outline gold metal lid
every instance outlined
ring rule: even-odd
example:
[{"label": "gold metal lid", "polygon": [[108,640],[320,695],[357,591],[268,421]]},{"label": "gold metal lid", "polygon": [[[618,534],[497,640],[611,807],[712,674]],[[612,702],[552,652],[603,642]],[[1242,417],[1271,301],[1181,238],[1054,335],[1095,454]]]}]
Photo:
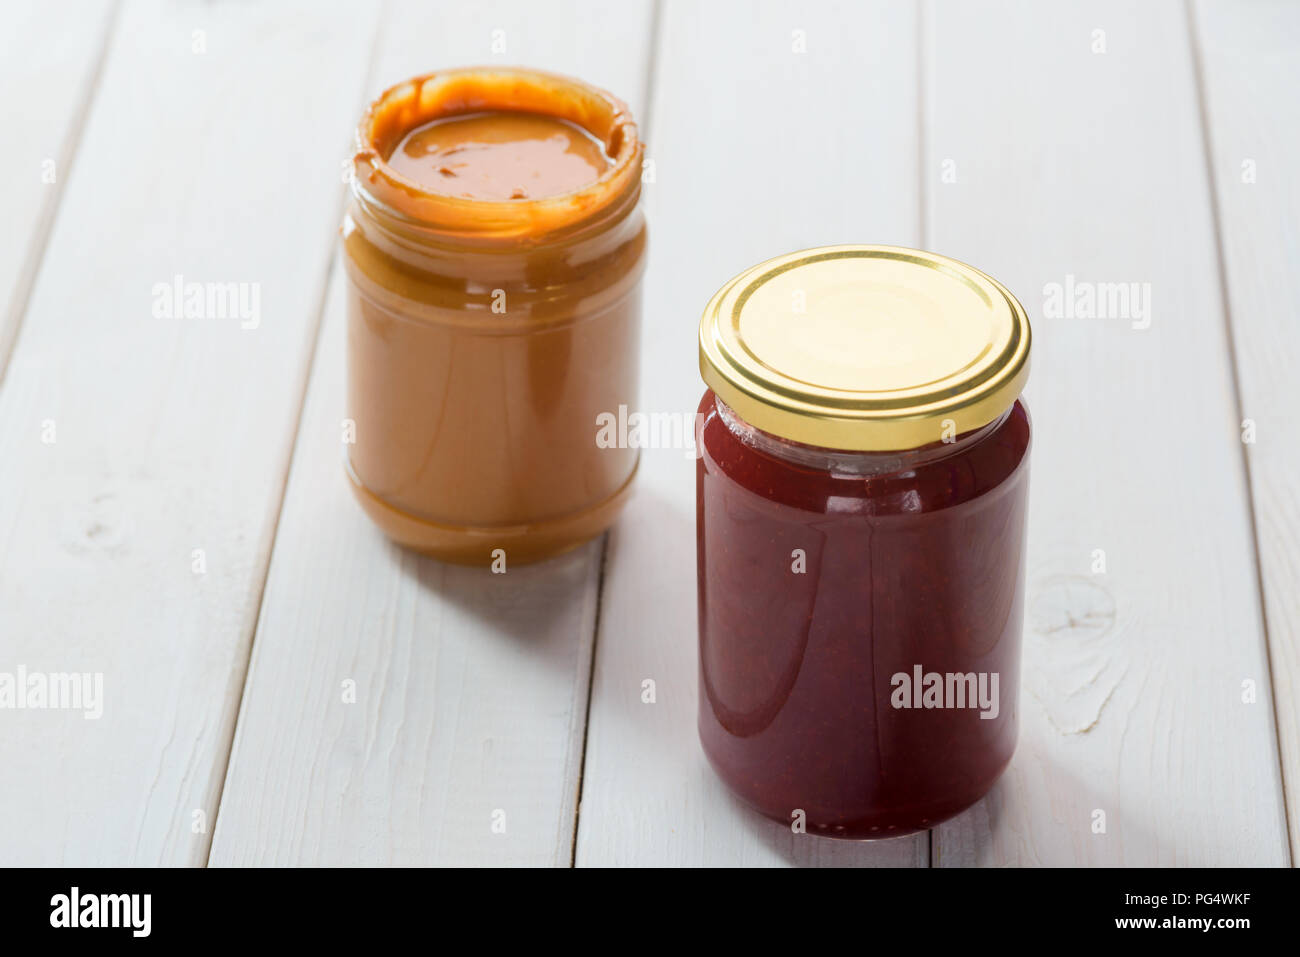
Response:
[{"label": "gold metal lid", "polygon": [[1027,379],[1031,332],[1026,311],[1002,285],[969,265],[929,252],[890,246],[846,245],[803,250],[766,261],[736,276],[717,292],[706,307],[700,326],[700,369],[705,382],[722,401],[753,427],[803,444],[843,450],[895,450],[921,447],[993,422],[1015,402]]}]

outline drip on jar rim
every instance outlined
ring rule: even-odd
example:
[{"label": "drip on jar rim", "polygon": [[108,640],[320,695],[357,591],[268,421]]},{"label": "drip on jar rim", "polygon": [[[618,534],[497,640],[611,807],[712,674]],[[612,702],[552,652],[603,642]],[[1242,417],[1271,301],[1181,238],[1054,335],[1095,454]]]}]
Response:
[{"label": "drip on jar rim", "polygon": [[[487,67],[443,70],[404,81],[383,92],[368,108],[357,129],[352,181],[357,198],[411,223],[449,233],[512,240],[583,227],[600,218],[616,217],[639,197],[640,170],[644,149],[628,106],[603,90],[569,77],[532,69]],[[387,160],[406,133],[435,119],[487,111],[536,113],[572,122],[600,141],[611,164],[595,182],[567,193],[524,200],[492,200],[465,198],[438,192],[395,170]]]}]

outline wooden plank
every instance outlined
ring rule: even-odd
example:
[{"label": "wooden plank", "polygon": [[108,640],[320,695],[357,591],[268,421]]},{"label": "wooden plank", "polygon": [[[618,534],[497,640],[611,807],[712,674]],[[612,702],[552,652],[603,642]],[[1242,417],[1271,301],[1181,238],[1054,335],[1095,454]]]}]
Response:
[{"label": "wooden plank", "polygon": [[[837,242],[917,243],[917,28],[914,8],[896,4],[667,3],[657,56],[650,153],[657,181],[648,189],[652,236],[643,360],[642,410],[693,414],[704,390],[697,368],[697,319],[709,297],[729,276],[765,258],[794,249]],[[633,505],[609,538],[578,834],[578,865],[925,864],[927,836],[871,844],[844,844],[790,833],[789,827],[759,819],[730,798],[704,762],[696,734],[695,462],[681,450],[646,450]],[[644,679],[656,682],[656,704],[641,703]]]},{"label": "wooden plank", "polygon": [[22,0],[6,7],[6,28],[0,35],[0,115],[12,133],[0,155],[0,221],[6,225],[0,236],[0,334],[0,379],[9,357],[44,249],[60,196],[76,152],[76,145],[101,67],[113,6],[108,0],[85,0],[76,4],[56,6],[36,0]]},{"label": "wooden plank", "polygon": [[548,0],[544,5],[523,0],[495,0],[485,3],[462,3],[446,0],[436,4],[414,0],[397,0],[391,7],[377,53],[375,93],[406,78],[442,67],[490,65],[530,66],[573,75],[612,92],[631,106],[639,121],[642,117],[650,42],[651,0],[611,3],[600,0]]},{"label": "wooden plank", "polygon": [[[342,266],[338,265],[275,549],[244,704],[211,858],[213,864],[570,864],[602,549],[599,540],[549,563],[508,569],[505,575],[439,564],[392,547],[367,521],[349,494],[341,472],[344,369]],[[522,63],[582,76],[615,91],[640,111],[649,51],[650,4],[568,3],[441,6],[412,2],[391,7],[379,47],[376,88],[440,66],[496,62]],[[341,687],[348,679],[356,682],[356,704],[344,704]],[[503,38],[507,52],[494,55],[491,44]]]},{"label": "wooden plank", "polygon": [[[1186,16],[1178,3],[1054,5],[938,3],[927,38],[929,236],[935,249],[983,267],[1020,295],[1036,326],[1028,403],[1035,422],[1021,744],[1009,772],[978,809],[933,832],[937,864],[1156,865],[1279,865],[1289,858],[1239,434]],[[1099,283],[1139,283],[1135,299],[1092,318],[1079,289]],[[1056,310],[1050,299],[1072,282],[1077,311]],[[1259,703],[1242,702],[1246,679],[1260,686]]]},{"label": "wooden plank", "polygon": [[[6,712],[0,759],[11,785],[0,790],[0,859],[11,864],[196,864],[205,860],[307,368],[322,287],[337,225],[340,156],[358,103],[372,30],[370,10],[343,3],[211,4],[154,1],[124,6],[0,398],[0,622],[6,671],[102,673],[102,718],[57,709]],[[205,319],[167,308],[161,291],[179,275],[188,283],[243,283],[247,310],[204,306]]]},{"label": "wooden plank", "polygon": [[1300,857],[1300,586],[1300,449],[1296,444],[1295,410],[1300,407],[1300,382],[1294,371],[1300,364],[1300,194],[1295,187],[1295,171],[1300,168],[1300,131],[1297,127],[1297,93],[1300,89],[1300,5],[1278,2],[1242,5],[1200,0],[1194,6],[1210,152],[1236,364],[1240,417],[1254,423],[1254,441],[1244,444],[1247,456],[1269,640],[1273,701],[1269,703],[1262,679],[1259,708],[1275,707],[1287,802],[1292,862]]}]

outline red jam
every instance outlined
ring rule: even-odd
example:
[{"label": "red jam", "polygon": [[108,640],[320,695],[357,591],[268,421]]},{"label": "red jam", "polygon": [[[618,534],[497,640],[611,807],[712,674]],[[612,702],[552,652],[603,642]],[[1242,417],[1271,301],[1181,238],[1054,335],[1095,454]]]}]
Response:
[{"label": "red jam", "polygon": [[925,829],[962,811],[985,794],[1009,763],[1017,738],[1024,539],[1031,423],[1020,400],[993,422],[946,442],[901,452],[839,451],[798,444],[751,428],[708,390],[700,406],[697,518],[700,657],[699,733],[708,758],[728,787],[761,813],[786,824],[803,820],[809,833],[859,839],[894,836]]}]

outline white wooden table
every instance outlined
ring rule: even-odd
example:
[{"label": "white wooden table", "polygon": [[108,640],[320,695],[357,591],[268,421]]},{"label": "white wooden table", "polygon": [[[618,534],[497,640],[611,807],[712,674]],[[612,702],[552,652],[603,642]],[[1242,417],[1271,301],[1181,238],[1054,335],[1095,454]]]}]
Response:
[{"label": "white wooden table", "polygon": [[[986,865],[1289,864],[1300,852],[1300,54],[1300,4],[1201,0],[1134,4],[611,2],[181,3],[8,3],[0,43],[0,670],[103,673],[103,717],[60,710],[0,709],[0,864]],[[703,303],[734,272],[776,253],[833,242],[878,242],[927,247],[981,266],[1020,295],[1036,325],[1029,403],[1035,422],[1021,742],[1012,767],[985,802],[924,836],[863,845],[797,836],[738,807],[709,772],[696,741],[694,464],[679,451],[646,451],[633,504],[612,533],[565,558],[501,575],[440,565],[389,546],[351,500],[342,475],[343,314],[336,246],[347,141],[364,103],[390,82],[441,66],[522,62],[578,75],[626,97],[640,117],[656,176],[644,193],[651,229],[641,401],[645,411],[692,411],[701,393],[694,336]],[[152,288],[175,278],[259,284],[261,322],[154,317]],[[1049,288],[1067,284],[1149,283],[1148,316],[1050,316]],[[782,186],[788,169],[812,169],[805,189]]]}]

